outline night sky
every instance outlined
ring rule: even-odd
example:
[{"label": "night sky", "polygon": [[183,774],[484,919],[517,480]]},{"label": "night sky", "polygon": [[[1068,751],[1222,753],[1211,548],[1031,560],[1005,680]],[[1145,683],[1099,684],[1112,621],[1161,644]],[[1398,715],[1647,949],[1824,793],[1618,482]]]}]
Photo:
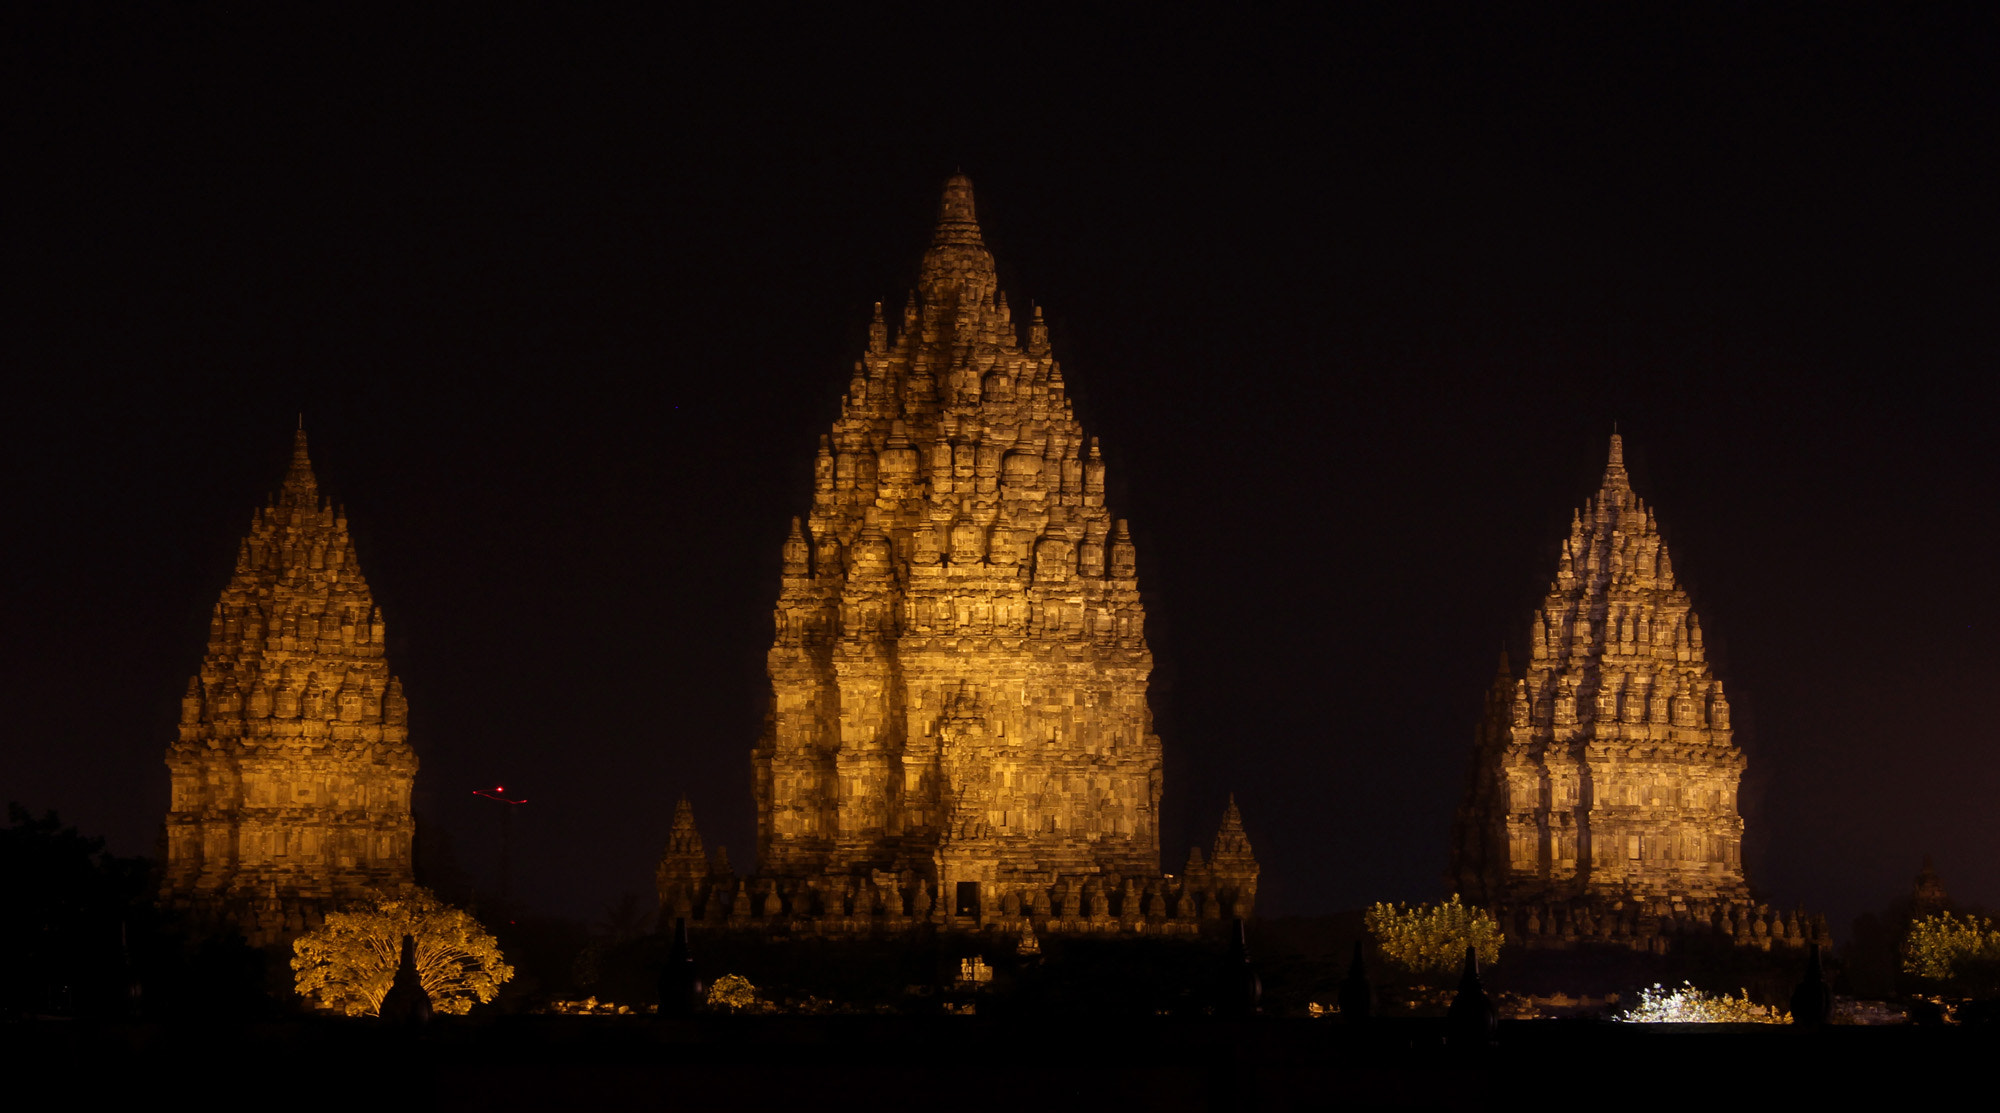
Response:
[{"label": "night sky", "polygon": [[5,416],[3,797],[61,814],[124,853],[153,853],[168,794],[163,758],[240,536],[279,479],[302,411],[324,492],[345,504],[410,702],[422,836],[490,887],[498,848],[481,785],[521,792],[516,890],[535,909],[588,918],[650,880],[679,793],[741,868],[753,857],[749,751],[760,726],[781,544],[878,299],[898,306],[912,283],[944,177],[964,168],[1013,304],[1042,304],[1083,422],[1105,445],[1114,510],[1131,520],[1157,664],[1151,699],[1166,752],[1166,865],[1208,838],[1232,789],[1264,868],[1259,911],[1310,913],[1443,895],[1448,829],[1498,650],[1520,651],[1574,508],[1595,490],[1615,422],[1640,495],[1656,508],[1737,713],[1751,882],[1774,902],[1826,910],[1837,928],[1905,893],[1927,852],[1957,898],[2000,904],[2000,603],[1993,376],[2000,351],[1999,25],[1990,8],[1873,13],[1806,5],[1758,15],[1503,17],[1483,6],[1230,16],[1184,8],[893,10],[806,26],[787,8],[726,28],[690,16],[353,14],[274,17],[257,5],[98,10],[63,4],[5,18]]}]

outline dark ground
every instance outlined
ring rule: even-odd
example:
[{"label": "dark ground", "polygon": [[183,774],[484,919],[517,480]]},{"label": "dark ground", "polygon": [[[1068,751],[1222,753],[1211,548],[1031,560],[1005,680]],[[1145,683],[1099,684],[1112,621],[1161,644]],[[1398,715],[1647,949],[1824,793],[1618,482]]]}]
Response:
[{"label": "dark ground", "polygon": [[1064,1018],[716,1017],[666,1024],[643,1018],[522,1017],[437,1025],[416,1038],[361,1023],[295,1022],[223,1029],[45,1024],[7,1026],[0,1037],[24,1065],[13,1085],[42,1085],[86,1103],[157,1092],[164,1079],[251,1096],[284,1108],[569,1109],[776,1109],[1131,1110],[1528,1107],[1743,1108],[1745,1102],[1827,1102],[1835,1109],[1872,1096],[1933,1099],[1987,1088],[2000,1030],[1967,1028],[1701,1029],[1559,1021],[1502,1023],[1493,1049],[1461,1054],[1445,1047],[1436,1021],[1381,1022],[1355,1032],[1334,1021],[1142,1019],[1113,1024]]}]

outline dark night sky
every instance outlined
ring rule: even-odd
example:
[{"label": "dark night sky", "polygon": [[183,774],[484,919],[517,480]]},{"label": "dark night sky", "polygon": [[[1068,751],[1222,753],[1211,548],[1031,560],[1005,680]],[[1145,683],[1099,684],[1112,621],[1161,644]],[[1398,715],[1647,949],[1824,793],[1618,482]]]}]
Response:
[{"label": "dark night sky", "polygon": [[1928,851],[1957,897],[2000,904],[1996,462],[1990,439],[2000,328],[1995,16],[1806,6],[1760,15],[1501,19],[1484,6],[1233,17],[1140,5],[1078,15],[991,5],[949,21],[897,11],[808,27],[772,8],[765,27],[557,15],[271,17],[259,5],[89,14],[64,4],[6,27],[5,366],[5,708],[0,793],[150,854],[167,797],[162,756],[239,536],[280,475],[302,409],[325,490],[347,505],[412,706],[420,817],[474,873],[493,872],[492,822],[469,791],[498,781],[525,792],[520,889],[540,907],[587,917],[649,882],[675,795],[692,795],[706,835],[750,859],[749,770],[780,550],[875,300],[902,301],[946,174],[965,168],[1013,300],[1044,304],[1085,424],[1105,442],[1116,508],[1134,523],[1157,668],[1152,701],[1166,746],[1169,864],[1208,834],[1233,788],[1265,868],[1262,910],[1300,913],[1441,896],[1446,834],[1496,650],[1521,642],[1573,509],[1595,489],[1613,422],[1625,433],[1636,487],[1658,510],[1738,711],[1753,884],[1846,921],[1903,893]]}]

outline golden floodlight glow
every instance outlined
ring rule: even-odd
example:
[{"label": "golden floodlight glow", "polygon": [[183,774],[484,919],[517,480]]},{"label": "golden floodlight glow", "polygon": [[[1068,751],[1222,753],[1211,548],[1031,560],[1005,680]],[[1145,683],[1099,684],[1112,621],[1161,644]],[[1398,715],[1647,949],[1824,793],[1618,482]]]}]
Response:
[{"label": "golden floodlight glow", "polygon": [[782,573],[767,664],[772,697],[765,730],[752,752],[757,819],[757,876],[740,879],[704,857],[690,812],[679,808],[657,878],[662,907],[698,923],[789,932],[900,931],[927,924],[973,929],[1189,934],[1251,912],[1259,870],[1233,804],[1209,858],[1195,852],[1180,876],[1162,874],[1159,823],[1164,771],[1147,695],[1152,668],[1132,530],[1108,506],[1105,453],[1078,420],[1040,308],[1015,319],[977,220],[971,181],[959,174],[948,180],[916,287],[897,314],[877,306],[830,432],[820,439],[810,506],[782,543]]},{"label": "golden floodlight glow", "polygon": [[427,891],[413,886],[395,895],[383,897],[361,908],[328,913],[323,924],[293,940],[295,989],[319,1008],[355,1016],[376,1014],[398,968],[403,935],[415,937],[418,975],[436,1013],[464,1014],[476,1003],[489,1002],[514,973],[495,940],[469,913],[442,903]]},{"label": "golden floodlight glow", "polygon": [[178,739],[166,751],[172,793],[166,818],[162,903],[205,921],[232,922],[255,945],[279,943],[308,928],[325,909],[413,882],[411,792],[417,761],[408,741],[407,703],[386,658],[386,627],[356,557],[345,513],[321,499],[302,428],[295,436],[291,463],[276,498],[256,513],[237,553],[235,570],[212,612],[206,654],[183,699]]},{"label": "golden floodlight glow", "polygon": [[1677,935],[1724,935],[1745,946],[1804,946],[1821,927],[1753,905],[1743,866],[1738,791],[1745,767],[1722,682],[1713,675],[1701,620],[1678,579],[1656,514],[1632,489],[1624,462],[1622,438],[1614,433],[1600,489],[1573,518],[1546,595],[1529,623],[1527,666],[1519,676],[1504,653],[1477,732],[1472,778],[1452,828],[1452,878],[1468,901],[1492,909],[1509,935],[1528,948],[1602,944],[1660,951]]}]

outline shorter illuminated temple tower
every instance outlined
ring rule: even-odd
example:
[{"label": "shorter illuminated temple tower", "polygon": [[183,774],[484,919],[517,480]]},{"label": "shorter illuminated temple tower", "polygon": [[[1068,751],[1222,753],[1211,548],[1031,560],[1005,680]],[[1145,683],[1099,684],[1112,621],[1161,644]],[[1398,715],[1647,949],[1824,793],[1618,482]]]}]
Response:
[{"label": "shorter illuminated temple tower", "polygon": [[183,700],[179,736],[165,755],[171,779],[162,901],[208,922],[232,922],[255,944],[275,943],[312,925],[330,905],[412,882],[411,788],[418,763],[407,741],[406,702],[384,656],[385,626],[356,560],[344,514],[321,500],[301,430],[279,493],[254,519],[238,553],[234,574],[213,611],[206,655]]},{"label": "shorter illuminated temple tower", "polygon": [[1743,829],[1736,798],[1746,760],[1733,739],[1729,704],[1707,661],[1702,626],[1675,575],[1656,518],[1629,485],[1619,436],[1614,435],[1601,489],[1574,519],[1547,597],[1531,623],[1526,674],[1516,678],[1504,657],[1478,730],[1471,782],[1453,828],[1452,881],[1467,898],[1499,912],[1510,935],[1534,945],[1599,939],[1659,949],[1675,931],[1741,933],[1743,941],[1798,939],[1799,925],[1752,905],[1741,858]]}]

